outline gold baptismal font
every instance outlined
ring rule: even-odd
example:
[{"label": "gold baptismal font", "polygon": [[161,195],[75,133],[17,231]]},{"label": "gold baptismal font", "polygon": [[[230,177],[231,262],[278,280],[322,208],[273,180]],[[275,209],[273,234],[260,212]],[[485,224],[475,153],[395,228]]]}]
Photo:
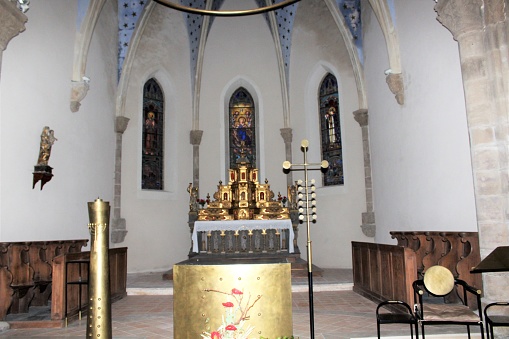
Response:
[{"label": "gold baptismal font", "polygon": [[264,184],[258,183],[258,169],[252,168],[245,157],[241,157],[236,169],[229,169],[229,181],[227,185],[222,185],[222,181],[219,181],[218,190],[213,194],[214,201],[208,202],[207,207],[198,211],[198,221],[233,220],[261,220],[290,219],[289,208],[283,207],[281,201],[274,201],[274,194],[270,189],[267,178]]}]

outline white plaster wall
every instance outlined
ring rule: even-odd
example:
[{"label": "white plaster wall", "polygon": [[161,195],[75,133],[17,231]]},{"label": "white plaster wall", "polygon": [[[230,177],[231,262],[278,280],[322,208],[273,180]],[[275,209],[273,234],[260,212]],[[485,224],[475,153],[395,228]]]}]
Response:
[{"label": "white plaster wall", "polygon": [[[189,196],[186,190],[189,182],[192,182],[192,147],[189,141],[192,119],[189,49],[186,27],[182,13],[164,8],[158,5],[150,16],[137,49],[128,84],[126,95],[125,112],[119,112],[130,119],[128,126],[123,135],[122,176],[122,203],[121,216],[126,219],[128,233],[124,242],[117,245],[129,247],[128,271],[133,272],[167,270],[174,264],[187,259],[191,244],[188,224]],[[152,77],[156,77],[165,94],[165,160],[164,191],[141,190],[142,102],[143,84]]]},{"label": "white plaster wall", "polygon": [[[352,266],[351,249],[351,241],[363,241],[370,242],[374,239],[364,236],[360,228],[362,212],[366,212],[362,135],[360,125],[354,120],[353,112],[359,108],[357,93],[351,62],[344,42],[331,15],[321,1],[300,1],[292,37],[291,72],[291,122],[293,130],[293,163],[303,163],[303,152],[299,149],[302,138],[309,140],[308,162],[317,164],[321,161],[318,112],[318,89],[323,78],[329,71],[338,78],[339,86],[341,129],[343,144],[343,155],[345,179],[345,185],[340,187],[321,187],[321,175],[319,171],[309,171],[309,177],[317,180],[317,208],[318,220],[316,224],[311,224],[311,236],[313,255],[313,263],[324,268],[348,268]],[[307,226],[303,223],[300,227],[299,244],[303,259],[306,259]],[[303,179],[305,174],[299,171],[293,173],[294,180]]]},{"label": "white plaster wall", "polygon": [[[78,113],[70,113],[70,89],[75,38],[77,1],[53,0],[50,7],[46,2],[33,1],[27,14],[26,30],[12,40],[3,54],[0,88],[0,155],[1,159],[0,178],[0,241],[17,241],[71,239],[89,239],[87,203],[99,197],[107,201],[112,201],[113,183],[114,137],[113,129],[114,107],[113,92],[116,85],[114,68],[116,52],[111,46],[116,34],[116,8],[111,2],[107,3],[98,23],[90,48],[87,76],[91,79],[90,89]],[[53,146],[49,164],[53,169],[54,177],[40,191],[40,182],[32,190],[32,173],[38,158],[41,131],[46,125],[54,129],[57,140]]]},{"label": "white plaster wall", "polygon": [[[281,192],[286,195],[286,177],[280,164],[284,161],[285,147],[279,130],[283,127],[283,109],[278,67],[273,39],[263,15],[254,16],[225,18],[215,18],[208,39],[204,56],[202,87],[200,94],[200,107],[199,126],[204,132],[200,149],[200,195],[203,199],[207,193],[213,194],[217,189],[218,181],[228,182],[226,178],[229,161],[226,154],[228,126],[227,119],[229,99],[234,91],[242,85],[252,94],[256,106],[258,131],[258,159],[261,183],[266,177],[274,193]],[[223,8],[233,9],[257,8],[255,1],[226,1]]]},{"label": "white plaster wall", "polygon": [[477,231],[470,154],[464,99],[457,44],[448,30],[437,21],[433,7],[435,1],[407,0],[394,1],[396,18],[395,23],[400,42],[401,61],[404,74],[405,90],[405,105],[399,106],[385,83],[384,70],[389,68],[386,49],[380,27],[367,1],[363,1],[363,18],[365,70],[368,95],[370,140],[373,174],[374,199],[377,230],[376,241],[382,243],[396,243],[391,238],[389,232],[394,230]]}]

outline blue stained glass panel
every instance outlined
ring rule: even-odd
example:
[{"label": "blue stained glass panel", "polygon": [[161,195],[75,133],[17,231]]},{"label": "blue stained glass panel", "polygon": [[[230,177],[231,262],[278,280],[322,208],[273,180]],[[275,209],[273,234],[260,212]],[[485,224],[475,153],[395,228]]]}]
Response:
[{"label": "blue stained glass panel", "polygon": [[229,140],[230,162],[230,168],[237,168],[237,163],[241,158],[245,158],[252,167],[256,167],[256,139],[255,108],[253,99],[247,90],[241,87],[235,91],[230,100],[229,109]]},{"label": "blue stained glass panel", "polygon": [[339,113],[339,101],[337,80],[334,75],[329,73],[325,77],[320,86],[319,99],[319,109],[321,134],[321,143],[322,159],[329,161],[329,170],[323,176],[323,186],[344,185],[344,183],[342,148],[341,129]]},{"label": "blue stained glass panel", "polygon": [[142,145],[142,189],[159,190],[164,190],[163,176],[164,154],[164,100],[163,93],[159,85],[153,78],[146,82],[143,92],[143,122]]}]

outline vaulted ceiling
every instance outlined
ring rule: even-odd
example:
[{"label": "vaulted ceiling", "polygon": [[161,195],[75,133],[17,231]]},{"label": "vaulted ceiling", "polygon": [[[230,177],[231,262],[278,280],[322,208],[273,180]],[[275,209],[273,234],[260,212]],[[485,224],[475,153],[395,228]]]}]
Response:
[{"label": "vaulted ceiling", "polygon": [[[279,45],[287,77],[291,51],[291,38],[294,19],[300,3],[296,2],[280,9],[262,14],[273,36],[275,42]],[[151,0],[118,0],[119,39],[119,77],[122,71],[123,63],[129,49],[131,38],[143,14],[145,7]],[[187,25],[191,60],[190,65],[194,79],[199,57],[200,47],[205,45],[209,31],[214,22],[214,16],[206,16],[183,12]],[[355,44],[360,52],[361,40],[360,0],[335,0],[337,8],[344,18]],[[198,9],[221,10],[224,0],[213,0],[208,2],[204,0],[188,0],[179,2],[181,5]],[[276,0],[268,3],[264,0],[254,0],[257,6],[262,7],[283,2],[283,0]]]}]

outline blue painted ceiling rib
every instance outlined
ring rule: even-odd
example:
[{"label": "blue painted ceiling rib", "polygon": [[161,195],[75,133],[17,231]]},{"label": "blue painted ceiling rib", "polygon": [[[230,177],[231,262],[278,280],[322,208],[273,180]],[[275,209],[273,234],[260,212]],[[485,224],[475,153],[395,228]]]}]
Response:
[{"label": "blue painted ceiling rib", "polygon": [[337,5],[345,20],[346,24],[349,28],[355,44],[357,48],[359,54],[359,58],[362,62],[363,58],[362,47],[362,36],[361,13],[361,9],[360,0],[336,0]]},{"label": "blue painted ceiling rib", "polygon": [[131,38],[143,10],[148,1],[149,0],[118,0],[118,72],[118,78],[120,78],[121,73],[124,61],[130,44]]}]

